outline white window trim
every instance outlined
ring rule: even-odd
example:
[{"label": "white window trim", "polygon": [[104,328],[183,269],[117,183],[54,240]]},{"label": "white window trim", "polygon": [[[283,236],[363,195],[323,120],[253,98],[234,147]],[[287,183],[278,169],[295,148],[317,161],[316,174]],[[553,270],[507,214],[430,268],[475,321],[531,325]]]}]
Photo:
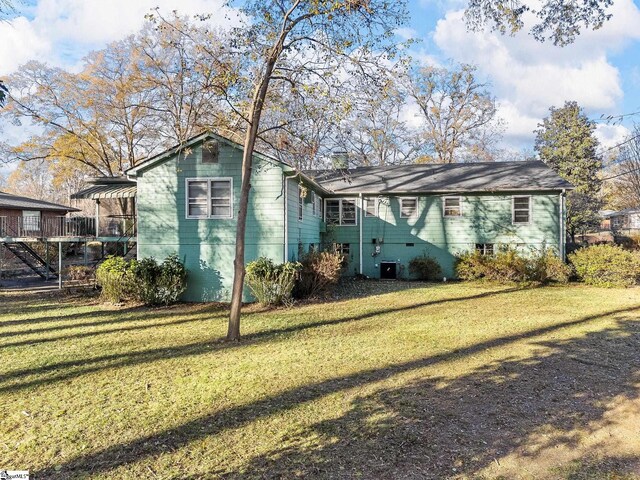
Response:
[{"label": "white window trim", "polygon": [[[327,202],[332,201],[339,201],[339,222],[331,225],[337,226],[348,227],[353,227],[358,225],[358,203],[357,198],[353,197],[341,197],[337,198],[325,198],[323,204],[324,208],[324,212],[323,219],[326,224],[328,219],[326,219],[327,213]],[[343,214],[343,201],[351,201],[354,203],[355,211],[355,223],[351,224],[342,224]]]},{"label": "white window trim", "polygon": [[[512,195],[512,225],[530,225],[532,221],[532,195]],[[528,198],[528,222],[515,222],[515,202],[516,198]],[[523,210],[522,208],[518,210]]]},{"label": "white window trim", "polygon": [[[399,205],[399,212],[400,218],[404,218],[408,219],[413,218],[418,218],[419,214],[418,215],[419,205],[418,197],[398,197]],[[416,204],[416,207],[413,215],[410,216],[406,216],[402,214],[402,204],[403,200],[415,200]]]},{"label": "white window trim", "polygon": [[[444,196],[446,197],[442,197],[442,212],[443,218],[461,218],[463,215],[463,201],[461,196]],[[459,215],[447,215],[446,212],[446,200],[449,199],[458,199],[459,203],[459,208],[458,206],[460,213]]]},{"label": "white window trim", "polygon": [[[234,198],[233,177],[191,177],[189,178],[185,178],[185,219],[234,219]],[[230,215],[211,215],[211,181],[230,181]],[[189,215],[189,182],[193,181],[207,181],[207,215]]]},{"label": "white window trim", "polygon": [[[363,204],[362,208],[364,212],[364,216],[365,218],[369,218],[378,217],[379,215],[379,204],[378,197],[368,197],[366,195],[363,199]],[[368,201],[370,200],[374,201],[374,212],[373,214],[369,214],[365,206],[367,201]]]}]

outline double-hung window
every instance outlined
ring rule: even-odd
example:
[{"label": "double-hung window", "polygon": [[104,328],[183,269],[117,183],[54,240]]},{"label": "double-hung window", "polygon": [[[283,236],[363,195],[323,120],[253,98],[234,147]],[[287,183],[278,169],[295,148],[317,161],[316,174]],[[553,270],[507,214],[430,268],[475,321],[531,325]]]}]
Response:
[{"label": "double-hung window", "polygon": [[443,202],[443,213],[444,217],[457,217],[462,216],[462,206],[461,197],[444,197]]},{"label": "double-hung window", "polygon": [[512,203],[512,220],[513,224],[529,224],[531,219],[531,196],[513,196]]},{"label": "double-hung window", "polygon": [[412,218],[417,216],[417,198],[400,198],[400,218]]},{"label": "double-hung window", "polygon": [[334,225],[340,225],[344,226],[349,225],[357,225],[356,204],[356,199],[327,199],[325,206],[325,220],[327,224]]},{"label": "double-hung window", "polygon": [[196,178],[196,179],[186,179],[186,190],[187,194],[186,203],[186,218],[211,218],[228,219],[233,218],[233,183],[231,178]]},{"label": "double-hung window", "polygon": [[315,217],[322,217],[322,199],[319,195],[314,192],[312,192],[312,215]]},{"label": "double-hung window", "polygon": [[375,197],[365,197],[363,200],[364,204],[363,209],[364,207],[364,217],[373,217],[377,216],[378,212],[377,213],[378,207],[378,199]]}]

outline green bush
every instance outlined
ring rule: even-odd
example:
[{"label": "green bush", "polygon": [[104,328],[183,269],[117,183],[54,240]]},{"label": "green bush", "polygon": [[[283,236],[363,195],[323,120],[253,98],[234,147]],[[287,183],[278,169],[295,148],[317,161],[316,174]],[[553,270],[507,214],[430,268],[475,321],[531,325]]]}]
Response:
[{"label": "green bush", "polygon": [[105,301],[112,303],[120,303],[132,299],[135,285],[135,279],[132,271],[131,264],[121,257],[109,256],[100,264],[96,271],[96,279],[97,283],[101,288],[101,298]]},{"label": "green bush", "polygon": [[594,245],[579,250],[569,256],[571,262],[579,279],[590,285],[609,287],[628,287],[636,284],[640,278],[640,253],[628,251],[619,246],[611,245]]},{"label": "green bush", "polygon": [[161,272],[156,284],[157,292],[157,298],[160,303],[167,305],[177,302],[181,294],[186,290],[187,282],[187,270],[176,254],[166,257],[160,266]]},{"label": "green bush", "polygon": [[409,272],[415,277],[420,280],[425,280],[430,281],[439,280],[442,276],[442,270],[439,264],[435,259],[430,257],[425,254],[411,259],[409,263]]},{"label": "green bush", "polygon": [[495,255],[483,255],[477,251],[465,253],[458,256],[456,270],[458,278],[465,280],[472,280],[483,279],[500,282],[527,282],[548,283],[553,282],[564,283],[568,282],[572,269],[567,265],[550,249],[545,247],[541,250],[532,252],[526,256],[511,248],[501,248]]},{"label": "green bush", "polygon": [[301,298],[316,297],[328,294],[335,286],[339,281],[343,265],[343,255],[337,252],[331,251],[325,251],[321,252],[310,252],[302,257],[300,262],[301,266],[298,280],[295,285],[293,295],[297,298]]},{"label": "green bush", "polygon": [[286,304],[291,300],[292,293],[301,264],[296,262],[286,262],[282,264],[276,264],[271,260],[265,257],[260,258],[247,264],[246,269],[246,283],[256,299],[261,304],[271,306]]},{"label": "green bush", "polygon": [[186,290],[187,271],[176,255],[170,255],[160,265],[154,258],[146,258],[139,261],[133,260],[128,262],[121,257],[108,257],[98,268],[96,272],[97,283],[102,287],[102,299],[112,303],[119,303],[130,300],[136,300],[148,305],[167,305],[177,302],[180,295]]}]

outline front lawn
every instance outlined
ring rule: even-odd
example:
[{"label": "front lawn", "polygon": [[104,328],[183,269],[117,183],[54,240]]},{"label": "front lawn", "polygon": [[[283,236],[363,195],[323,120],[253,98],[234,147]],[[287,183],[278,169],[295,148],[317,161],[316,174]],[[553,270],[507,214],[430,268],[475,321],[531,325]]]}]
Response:
[{"label": "front lawn", "polygon": [[477,284],[384,284],[400,290],[385,293],[372,282],[376,295],[265,312],[253,307],[243,320],[244,340],[234,345],[221,341],[226,331],[226,309],[215,305],[183,305],[159,309],[104,307],[91,300],[0,293],[0,469],[30,470],[35,479],[101,478],[106,479],[249,478],[564,478],[569,479],[640,478],[640,290],[571,286],[523,289]]}]

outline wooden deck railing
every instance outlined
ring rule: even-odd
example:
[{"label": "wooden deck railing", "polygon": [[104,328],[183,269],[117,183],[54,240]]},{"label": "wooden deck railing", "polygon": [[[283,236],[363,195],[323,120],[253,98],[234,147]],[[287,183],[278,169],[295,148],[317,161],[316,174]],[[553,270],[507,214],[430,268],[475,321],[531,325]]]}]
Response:
[{"label": "wooden deck railing", "polygon": [[30,216],[0,216],[0,237],[16,237],[20,238],[29,237],[47,238],[58,237],[132,237],[137,234],[135,216],[108,216],[99,218],[97,233],[96,229],[96,218],[89,217],[46,216],[42,217]]}]

